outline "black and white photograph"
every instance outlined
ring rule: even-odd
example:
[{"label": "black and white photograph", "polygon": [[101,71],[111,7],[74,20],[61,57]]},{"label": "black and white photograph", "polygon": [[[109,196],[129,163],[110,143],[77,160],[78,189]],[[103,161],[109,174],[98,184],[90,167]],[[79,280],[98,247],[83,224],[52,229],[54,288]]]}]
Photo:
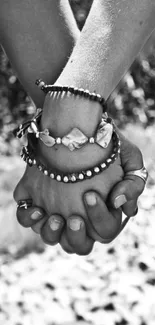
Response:
[{"label": "black and white photograph", "polygon": [[0,0],[0,7],[0,325],[155,325],[155,320],[155,0]]}]

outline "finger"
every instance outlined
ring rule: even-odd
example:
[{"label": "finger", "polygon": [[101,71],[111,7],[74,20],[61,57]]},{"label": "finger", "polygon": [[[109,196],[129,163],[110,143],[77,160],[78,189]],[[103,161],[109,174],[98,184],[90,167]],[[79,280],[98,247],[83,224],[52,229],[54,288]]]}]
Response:
[{"label": "finger", "polygon": [[143,167],[143,158],[141,153],[139,149],[134,145],[128,141],[125,137],[120,134],[121,144],[121,162],[124,172],[124,177],[123,181],[119,183],[113,188],[109,197],[109,200],[112,206],[117,209],[121,207],[124,213],[129,217],[134,215],[136,210],[137,210],[137,202],[139,195],[143,192],[145,185],[144,181],[139,177],[134,176],[130,175],[127,176],[126,173],[132,170],[137,170]]},{"label": "finger", "polygon": [[81,217],[77,216],[72,216],[67,219],[66,234],[68,241],[70,245],[73,249],[76,254],[81,255],[88,255],[92,250],[94,242],[92,239],[87,236],[86,231],[84,220]]},{"label": "finger", "polygon": [[23,176],[20,181],[18,183],[13,193],[13,197],[17,204],[19,202],[17,201],[29,199],[30,197],[30,195],[28,191],[25,187],[24,185]]},{"label": "finger", "polygon": [[24,227],[32,227],[38,221],[43,218],[44,218],[45,214],[45,211],[42,209],[38,207],[30,207],[26,209],[18,207],[16,213],[18,222]]},{"label": "finger", "polygon": [[[41,229],[47,218],[47,215],[46,215],[44,210],[39,207],[31,207],[31,208],[19,210],[17,208],[17,218],[20,224],[25,227],[31,227],[34,232],[38,234],[40,234]],[[24,180],[24,176],[23,176],[17,185],[14,191],[13,196],[15,201],[18,202],[22,200],[25,200],[30,199],[30,195],[28,191],[24,185],[25,184]],[[36,215],[35,211],[40,213],[41,213],[40,218],[38,213]],[[33,212],[35,213],[32,217]],[[38,214],[38,218],[37,216]]]},{"label": "finger", "polygon": [[134,176],[127,176],[123,181],[115,185],[110,194],[109,199],[110,202],[113,207],[117,209],[121,207],[123,212],[128,216],[130,217],[134,215],[137,208],[137,201],[139,196],[142,192],[144,188],[144,181],[138,177]]},{"label": "finger", "polygon": [[127,201],[127,203],[122,206],[122,210],[126,216],[131,217],[137,216],[136,215],[138,211],[138,204],[137,200],[130,200],[132,201]]},{"label": "finger", "polygon": [[48,215],[45,215],[43,218],[33,225],[32,224],[31,228],[36,234],[40,234],[41,232],[41,230],[44,224],[48,218]]},{"label": "finger", "polygon": [[75,252],[72,246],[69,244],[66,232],[66,228],[65,228],[62,234],[60,241],[60,245],[65,252],[69,254],[71,254],[75,253]]},{"label": "finger", "polygon": [[93,227],[99,236],[103,238],[103,242],[108,242],[114,239],[117,235],[121,226],[122,216],[121,209],[112,209],[114,208],[108,209],[107,207],[100,195],[96,192],[89,192],[85,193],[84,198],[84,202],[88,217]]},{"label": "finger", "polygon": [[60,240],[62,233],[65,222],[63,218],[59,215],[55,214],[55,215],[50,216],[44,224],[41,229],[41,233],[40,233],[43,240],[46,244],[51,245],[56,245]]}]

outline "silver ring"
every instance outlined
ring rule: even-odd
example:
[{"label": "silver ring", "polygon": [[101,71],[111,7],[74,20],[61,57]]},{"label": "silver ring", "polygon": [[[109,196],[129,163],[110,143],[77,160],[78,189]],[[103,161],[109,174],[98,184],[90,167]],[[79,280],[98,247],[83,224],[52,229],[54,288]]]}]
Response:
[{"label": "silver ring", "polygon": [[129,171],[126,173],[125,172],[125,176],[130,176],[128,175],[135,176],[136,176],[140,178],[144,181],[145,184],[146,182],[148,177],[148,173],[145,167],[140,168],[142,169],[137,170],[133,170]]},{"label": "silver ring", "polygon": [[19,200],[17,204],[17,208],[28,209],[30,207],[32,207],[32,199],[27,199],[23,200]]}]

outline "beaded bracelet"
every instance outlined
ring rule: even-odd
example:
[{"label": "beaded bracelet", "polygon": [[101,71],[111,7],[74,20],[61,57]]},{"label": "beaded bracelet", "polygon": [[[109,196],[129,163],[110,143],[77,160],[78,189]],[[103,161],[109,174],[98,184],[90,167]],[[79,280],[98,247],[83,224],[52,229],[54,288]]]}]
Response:
[{"label": "beaded bracelet", "polygon": [[57,170],[50,169],[50,170],[35,157],[35,155],[33,147],[31,142],[30,140],[28,146],[25,146],[22,148],[21,157],[30,167],[35,166],[42,172],[47,176],[59,182],[68,183],[74,183],[88,179],[89,179],[99,174],[104,170],[108,168],[117,158],[120,152],[120,142],[119,137],[115,131],[114,131],[112,136],[113,142],[113,150],[109,158],[107,158],[104,162],[100,162],[97,166],[91,168],[76,172],[68,173],[63,173]]},{"label": "beaded bracelet", "polygon": [[102,119],[100,123],[96,132],[95,137],[91,137],[89,138],[86,136],[77,128],[72,129],[70,133],[65,136],[61,139],[60,137],[55,138],[51,136],[48,129],[40,132],[37,126],[37,122],[41,120],[40,119],[42,113],[42,109],[38,109],[35,117],[30,121],[24,123],[19,126],[14,132],[15,136],[21,138],[26,132],[26,131],[35,133],[36,137],[40,139],[46,145],[50,147],[54,146],[56,144],[63,144],[67,147],[72,151],[80,148],[87,143],[93,144],[96,143],[105,149],[107,147],[110,141],[112,136],[113,130],[112,120],[105,114],[106,108],[106,104],[104,99],[101,95],[94,93],[89,92],[88,90],[80,89],[74,87],[53,85],[47,85],[40,79],[35,82],[41,90],[43,90],[46,94],[50,92],[69,92],[75,95],[79,95],[89,99],[95,101],[99,102],[102,106],[103,112],[105,116],[102,115]]},{"label": "beaded bracelet", "polygon": [[13,132],[14,136],[17,136],[15,137],[20,138],[26,134],[26,132],[30,126],[31,124],[31,122],[38,123],[40,122],[42,114],[42,109],[40,108],[38,108],[33,118],[33,119],[27,121],[21,124],[16,128],[15,128]]},{"label": "beaded bracelet", "polygon": [[103,114],[102,117],[101,121],[98,126],[94,136],[92,136],[88,138],[81,130],[77,128],[73,128],[69,133],[61,138],[60,137],[54,138],[50,133],[48,129],[46,129],[43,131],[39,131],[38,124],[40,123],[40,119],[42,114],[42,110],[38,109],[38,110],[35,117],[31,120],[20,125],[14,132],[15,135],[19,138],[21,138],[26,132],[35,134],[36,138],[40,139],[46,146],[51,147],[62,144],[67,147],[71,151],[82,148],[83,146],[87,144],[87,143],[92,144],[96,143],[97,144],[103,148],[107,148],[109,144],[112,137],[113,130],[113,126],[112,119],[107,116],[107,114]]},{"label": "beaded bracelet", "polygon": [[[19,126],[15,131],[16,136],[20,138],[23,135],[27,132],[30,126],[32,126],[32,121],[34,124],[32,128],[33,133],[29,135],[29,139],[28,146],[23,147],[21,155],[22,159],[30,166],[36,165],[38,169],[46,175],[55,180],[59,182],[68,183],[73,183],[85,180],[85,179],[89,179],[96,175],[100,174],[103,170],[107,169],[117,158],[120,152],[120,142],[119,137],[116,132],[112,129],[113,150],[109,158],[104,161],[105,162],[100,162],[97,166],[77,172],[67,173],[60,172],[55,169],[53,170],[49,169],[38,160],[35,156],[35,151],[34,147],[30,142],[31,136],[36,141],[37,136],[40,133],[37,127],[36,123],[40,121],[42,113],[42,109],[38,109],[36,114],[33,120],[24,123]],[[69,92],[75,95],[79,95],[89,99],[89,100],[101,103],[103,113],[107,112],[106,111],[106,104],[104,98],[98,94],[94,93],[91,93],[87,90],[66,86],[51,85],[47,85],[41,80],[37,80],[36,83],[41,89],[44,93],[59,92],[64,92],[68,93]],[[90,143],[94,143],[94,139],[93,137],[89,139],[89,144]],[[36,135],[34,138],[34,134]]]},{"label": "beaded bracelet", "polygon": [[46,94],[53,92],[63,92],[68,93],[68,92],[74,95],[80,96],[88,99],[95,102],[98,102],[102,107],[103,112],[106,112],[107,110],[107,105],[104,98],[101,95],[94,92],[92,94],[89,90],[85,90],[82,88],[78,88],[71,86],[53,85],[46,85],[44,81],[41,79],[37,79],[35,83],[42,91]]},{"label": "beaded bracelet", "polygon": [[41,140],[45,145],[49,147],[53,147],[55,145],[59,145],[61,144],[68,148],[70,151],[74,151],[76,149],[80,149],[88,143],[90,144],[94,144],[95,143],[103,148],[107,148],[112,138],[113,128],[112,122],[109,117],[108,119],[102,119],[97,130],[97,131],[94,136],[88,137],[78,128],[73,128],[68,134],[63,136],[62,138],[60,137],[54,138],[50,133],[48,129],[46,129],[43,131],[39,131],[37,127],[36,123],[32,122],[30,127],[28,128],[28,132],[30,133],[34,133],[36,137],[37,138]]}]

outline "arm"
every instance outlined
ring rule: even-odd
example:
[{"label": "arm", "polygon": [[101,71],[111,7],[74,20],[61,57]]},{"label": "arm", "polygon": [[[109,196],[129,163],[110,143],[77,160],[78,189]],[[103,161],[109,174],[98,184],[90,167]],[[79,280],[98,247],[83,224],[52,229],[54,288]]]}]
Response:
[{"label": "arm", "polygon": [[[73,85],[80,88],[87,88],[91,91],[95,91],[101,93],[106,100],[110,94],[117,85],[123,75],[129,67],[154,28],[155,24],[154,15],[155,17],[155,4],[153,0],[123,0],[125,1],[115,0],[109,1],[95,0],[80,37],[72,53],[68,62],[57,81],[58,83],[63,84]],[[75,121],[87,132],[92,132],[93,128],[96,124],[100,117],[100,108],[97,104],[95,108],[91,106],[84,110],[82,106],[84,102],[77,103],[78,108],[73,109],[73,104],[67,103],[69,115],[66,121],[65,114],[60,108],[60,114],[54,115],[53,111],[50,112],[50,105],[46,105],[45,114],[43,117],[43,128],[50,126],[64,133]],[[64,161],[68,159],[63,152],[64,156]]]},{"label": "arm", "polygon": [[[134,0],[130,1],[126,0],[107,1],[95,0],[85,25],[68,62],[57,81],[58,83],[66,85],[66,84],[81,88],[87,88],[91,91],[95,91],[101,93],[106,99],[116,86],[120,79],[132,62],[143,44],[149,36],[153,29],[155,24],[154,18],[155,10],[155,5],[153,0]],[[42,121],[42,129],[48,128],[57,134],[64,134],[73,127],[79,126],[82,131],[90,137],[101,117],[101,106],[81,99],[75,101],[72,99],[54,100],[48,96],[45,103]],[[51,154],[53,154],[53,163],[62,170],[64,166],[82,168],[88,160],[93,164],[98,160],[104,159],[104,155],[108,155],[106,150],[104,152],[100,148],[94,147],[94,155],[92,155],[92,148],[88,148],[82,152],[69,153],[63,148],[55,152],[55,149],[48,150],[45,146],[41,144],[41,151],[45,159],[51,160]],[[140,157],[138,162],[133,160],[132,169],[137,167],[141,168],[142,161]]]},{"label": "arm", "polygon": [[38,75],[50,83],[55,81],[58,77],[66,63],[78,36],[79,32],[68,2],[68,0],[47,0],[43,1],[39,0],[13,0],[1,0],[0,21],[0,41],[16,72],[18,77],[29,94],[37,106],[41,107],[43,105],[44,95],[36,89],[35,82]]},{"label": "arm", "polygon": [[[100,93],[107,99],[108,97],[130,65],[153,30],[155,26],[154,16],[155,12],[155,5],[153,1],[136,1],[103,1],[95,0],[80,37],[66,66],[62,73],[58,79],[58,83],[72,85],[81,88],[87,88],[91,91],[95,90]],[[54,121],[57,130],[65,132],[65,128],[68,129],[78,121],[81,126],[88,132],[93,128],[93,122],[95,126],[100,113],[100,108],[91,106],[85,108],[83,102],[79,101],[73,109],[73,103],[68,101],[66,106],[67,110],[67,117],[65,120],[65,111],[61,106],[58,115],[54,115]],[[124,209],[130,216],[135,213],[138,195],[142,192],[144,185],[140,179],[128,179],[126,183],[122,182],[122,190],[118,190],[113,197],[113,205],[117,195],[122,195],[123,189],[128,186],[127,196],[130,200],[135,199],[128,208]],[[142,158],[137,148],[122,139],[124,146],[122,146],[123,166],[125,171],[142,167]],[[52,124],[53,112],[50,101],[47,99],[45,107],[46,117],[44,114],[42,124],[43,128],[51,126],[55,126]],[[68,152],[66,156],[64,151],[62,156],[61,154],[55,159],[65,165],[68,159]],[[87,153],[88,160],[92,162],[92,152]],[[81,163],[82,160],[76,157],[75,161],[70,160],[73,165],[76,161]],[[95,152],[95,159],[99,159],[99,152]],[[49,154],[43,149],[46,159]]]},{"label": "arm", "polygon": [[61,82],[73,83],[77,86],[87,88],[93,91],[94,89],[101,94],[107,99],[133,61],[140,50],[155,27],[155,4],[154,0],[110,0],[95,0],[80,37],[68,62],[60,78]]},{"label": "arm", "polygon": [[[101,1],[94,1],[94,6],[99,6],[92,9],[85,26],[80,40],[79,40],[67,65],[59,78],[59,82],[66,84],[66,83],[81,87],[87,88],[98,91],[103,94],[106,99],[117,83],[127,67],[125,67],[126,63],[123,63],[123,68],[121,68],[120,63],[124,59],[115,54],[118,52],[114,52],[115,47],[113,47],[113,51],[110,51],[111,44],[115,44],[117,51],[121,54],[120,45],[123,47],[123,43],[126,38],[123,38],[123,33],[124,27],[120,27],[120,19],[123,19],[123,15],[128,11],[121,9],[122,2],[112,2],[113,7],[116,9],[116,13],[120,12],[122,15],[112,15],[112,12],[108,11],[109,15],[108,17],[110,20],[110,12],[115,22],[115,28],[109,34],[109,30],[104,27],[104,37],[98,32],[103,30],[103,28],[100,29],[100,23],[105,26],[104,17],[102,17],[103,11],[98,9],[104,9],[106,3],[106,11],[109,7],[107,2],[102,3]],[[149,25],[151,21],[151,26],[146,29],[147,33],[145,33],[146,39],[149,35],[149,34],[153,28],[152,11],[154,11],[154,7],[153,3],[149,1],[143,13],[143,16],[145,23],[147,20]],[[94,111],[88,107],[87,111],[86,111],[82,120],[87,128],[86,124],[91,111],[92,120],[96,121],[94,117],[98,117],[99,107]],[[118,47],[112,34],[117,30],[116,26],[123,29],[120,40],[122,41],[122,46],[120,42]],[[133,46],[132,48],[127,46],[128,51],[124,53],[128,56],[128,67],[136,54]],[[74,116],[76,121],[80,118],[81,112],[84,104],[79,101],[77,108],[74,112],[77,112]],[[94,42],[91,42],[91,32],[89,35],[89,27],[91,31],[92,20],[96,27],[95,32],[97,37],[93,38]],[[46,110],[49,112],[44,117],[44,123],[48,125],[46,118],[51,118],[50,123],[52,123],[52,120],[50,110]],[[61,119],[59,113],[56,118],[60,131],[62,126],[60,122],[65,120]],[[132,1],[132,6],[139,5],[139,10],[142,2]],[[145,29],[145,28],[139,30],[140,40],[143,39],[142,35]],[[75,120],[70,121],[68,117],[66,120],[68,126],[73,124]],[[134,36],[136,24],[130,27]],[[135,43],[138,44],[137,52],[140,48],[140,42],[137,43],[138,37],[138,33]],[[67,106],[73,113],[72,106],[67,103]],[[118,73],[113,78],[115,67]],[[129,9],[129,22],[132,16]],[[124,5],[128,5],[128,1],[124,1]],[[122,25],[126,23],[126,19],[124,19]],[[108,38],[106,32],[111,36],[111,38]],[[88,125],[88,131],[92,128]],[[96,48],[99,50],[94,53],[94,52]],[[60,114],[62,114],[61,107],[60,109]],[[104,43],[107,47],[105,50]],[[104,90],[109,87],[108,91]],[[145,11],[148,15],[144,15]],[[128,28],[126,25],[126,33]],[[106,41],[103,40],[105,36]],[[132,43],[130,38],[130,45]],[[118,7],[115,8],[117,3]],[[106,53],[102,56],[100,55]],[[107,23],[108,25],[108,18]]]}]

